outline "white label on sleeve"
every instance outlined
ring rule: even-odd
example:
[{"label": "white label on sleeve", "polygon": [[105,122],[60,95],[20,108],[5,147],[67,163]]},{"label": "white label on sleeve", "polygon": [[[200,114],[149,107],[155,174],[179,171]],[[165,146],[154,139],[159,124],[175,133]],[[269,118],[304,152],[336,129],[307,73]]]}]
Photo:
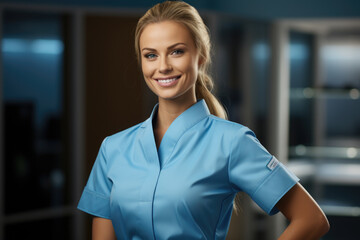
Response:
[{"label": "white label on sleeve", "polygon": [[269,163],[268,162],[267,166],[272,172],[273,168],[274,170],[275,168],[278,164],[279,163],[277,159],[273,156]]}]

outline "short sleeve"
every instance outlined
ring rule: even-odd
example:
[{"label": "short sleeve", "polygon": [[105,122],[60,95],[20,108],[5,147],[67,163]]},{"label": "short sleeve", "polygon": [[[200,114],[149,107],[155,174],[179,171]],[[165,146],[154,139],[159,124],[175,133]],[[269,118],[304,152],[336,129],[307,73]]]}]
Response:
[{"label": "short sleeve", "polygon": [[101,146],[88,180],[78,204],[78,209],[79,209],[92,215],[104,218],[110,218],[110,194],[112,183],[107,176],[108,169],[107,162],[105,147],[107,138],[105,138]]},{"label": "short sleeve", "polygon": [[274,205],[300,180],[292,173],[280,162],[265,149],[260,143],[253,132],[244,126],[238,133],[232,143],[231,152],[229,163],[229,180],[235,191],[245,191],[267,214],[272,215],[279,211]]}]

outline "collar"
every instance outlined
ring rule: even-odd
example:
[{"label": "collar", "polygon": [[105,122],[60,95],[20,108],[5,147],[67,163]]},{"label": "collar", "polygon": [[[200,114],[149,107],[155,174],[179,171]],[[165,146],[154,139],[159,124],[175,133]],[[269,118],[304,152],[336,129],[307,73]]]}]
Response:
[{"label": "collar", "polygon": [[[171,124],[164,135],[157,153],[159,160],[160,165],[164,165],[168,160],[177,142],[180,138],[186,131],[205,118],[211,114],[208,108],[204,99],[202,99],[187,109],[176,118]],[[152,123],[154,116],[157,113],[158,105],[157,103],[154,107],[150,117],[146,120],[142,126],[145,129],[144,144],[143,144],[145,148],[151,148],[156,150],[156,146],[155,141]],[[148,149],[147,151],[152,153],[150,154],[155,157],[153,150]]]}]

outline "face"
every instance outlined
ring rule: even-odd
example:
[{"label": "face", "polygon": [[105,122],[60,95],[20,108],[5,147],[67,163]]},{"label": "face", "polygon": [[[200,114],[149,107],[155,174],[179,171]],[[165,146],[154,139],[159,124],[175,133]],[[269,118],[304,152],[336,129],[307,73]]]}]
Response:
[{"label": "face", "polygon": [[183,100],[187,101],[191,100],[196,101],[195,92],[195,83],[198,75],[199,59],[199,54],[189,31],[184,25],[173,21],[165,21],[158,23],[153,23],[146,26],[141,34],[139,42],[141,55],[141,63],[143,75],[146,82],[149,87],[159,98],[159,102],[163,100]]}]

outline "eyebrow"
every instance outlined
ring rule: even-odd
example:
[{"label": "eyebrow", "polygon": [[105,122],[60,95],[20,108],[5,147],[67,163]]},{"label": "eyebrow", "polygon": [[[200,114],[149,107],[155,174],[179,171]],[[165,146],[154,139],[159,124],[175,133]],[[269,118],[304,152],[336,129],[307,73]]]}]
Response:
[{"label": "eyebrow", "polygon": [[[183,45],[187,46],[185,45],[187,44],[183,43],[179,42],[181,43],[176,43],[168,47],[167,49],[171,49],[174,48],[179,45]],[[146,48],[148,47],[144,48],[143,47],[142,51],[147,50],[152,51],[156,51],[156,49],[150,48]]]}]

